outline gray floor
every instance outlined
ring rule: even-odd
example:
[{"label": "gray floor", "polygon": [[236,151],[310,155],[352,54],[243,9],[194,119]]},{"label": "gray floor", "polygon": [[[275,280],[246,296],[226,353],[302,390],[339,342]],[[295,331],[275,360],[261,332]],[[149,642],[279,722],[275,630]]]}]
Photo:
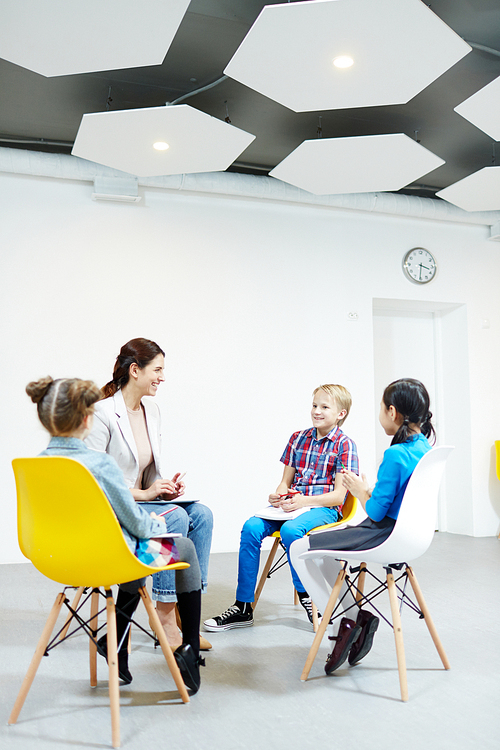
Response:
[{"label": "gray floor", "polygon": [[[500,587],[500,541],[494,538],[477,539],[439,533],[425,556],[414,567],[453,669],[445,672],[423,622],[406,609],[403,618],[410,699],[405,705],[399,700],[399,686],[392,631],[382,622],[371,653],[356,668],[343,668],[328,678],[322,670],[328,647],[325,640],[306,684],[299,679],[313,635],[300,607],[293,607],[289,571],[283,568],[265,585],[254,627],[210,635],[214,648],[206,657],[202,688],[187,706],[180,702],[159,650],[154,651],[141,631],[134,631],[131,661],[134,683],[121,689],[121,744],[129,750],[144,750],[157,744],[189,749],[231,750],[242,748],[350,746],[372,750],[420,750],[429,745],[443,750],[499,747]],[[89,688],[87,642],[83,636],[75,637],[44,659],[16,726],[5,724],[44,622],[59,587],[27,564],[0,566],[2,592],[0,661],[2,676],[0,746],[23,750],[74,747],[95,748],[110,747],[110,727],[105,663],[100,659],[97,690]],[[203,599],[204,619],[233,603],[236,554],[221,554],[212,556],[209,593]]]}]

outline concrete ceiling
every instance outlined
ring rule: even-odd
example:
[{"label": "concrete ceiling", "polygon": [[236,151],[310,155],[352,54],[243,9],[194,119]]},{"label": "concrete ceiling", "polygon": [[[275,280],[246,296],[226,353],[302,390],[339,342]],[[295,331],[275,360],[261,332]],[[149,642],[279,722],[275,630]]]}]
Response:
[{"label": "concrete ceiling", "polygon": [[[183,100],[190,105],[223,121],[227,115],[233,125],[255,135],[255,139],[229,169],[265,175],[304,141],[315,138],[319,127],[324,138],[404,133],[447,162],[425,177],[426,184],[414,183],[402,190],[414,194],[431,195],[481,168],[494,165],[495,141],[454,111],[455,107],[500,75],[500,0],[435,0],[429,4],[432,11],[473,47],[473,51],[406,104],[398,105],[297,113],[229,78],[209,89]],[[220,79],[224,69],[266,3],[255,0],[192,0],[163,63],[155,66],[47,78],[5,60],[0,60],[0,146],[70,153],[83,113],[162,106]],[[420,53],[426,57],[424,45]]]}]

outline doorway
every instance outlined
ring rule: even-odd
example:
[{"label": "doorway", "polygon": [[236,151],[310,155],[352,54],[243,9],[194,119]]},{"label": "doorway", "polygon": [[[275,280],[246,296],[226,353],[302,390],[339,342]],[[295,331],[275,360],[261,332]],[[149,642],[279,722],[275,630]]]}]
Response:
[{"label": "doorway", "polygon": [[[387,384],[401,377],[412,377],[422,381],[428,389],[437,437],[437,444],[455,444],[455,451],[450,455],[440,495],[437,524],[438,530],[472,534],[472,478],[470,454],[470,410],[467,341],[467,317],[465,305],[411,300],[373,299],[374,368],[375,402],[377,415],[382,392]],[[379,425],[376,430],[376,456],[378,465],[389,442]]]}]

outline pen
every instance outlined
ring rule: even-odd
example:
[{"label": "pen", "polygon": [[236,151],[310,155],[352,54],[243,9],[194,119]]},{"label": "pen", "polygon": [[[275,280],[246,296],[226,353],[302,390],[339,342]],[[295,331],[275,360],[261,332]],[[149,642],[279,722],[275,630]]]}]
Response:
[{"label": "pen", "polygon": [[158,517],[164,516],[169,513],[175,510],[177,508],[173,507],[159,514],[158,515],[157,513]]},{"label": "pen", "polygon": [[176,481],[176,484],[179,484],[183,478],[186,474],[186,472],[182,473]]}]

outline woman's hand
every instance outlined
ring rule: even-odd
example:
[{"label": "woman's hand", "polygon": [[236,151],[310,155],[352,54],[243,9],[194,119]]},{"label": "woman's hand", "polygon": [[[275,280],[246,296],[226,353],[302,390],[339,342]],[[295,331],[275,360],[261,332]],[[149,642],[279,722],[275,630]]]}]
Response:
[{"label": "woman's hand", "polygon": [[344,487],[353,495],[362,501],[367,499],[370,497],[371,493],[368,483],[364,474],[360,477],[353,472],[345,469],[342,469],[342,482]]},{"label": "woman's hand", "polygon": [[184,482],[179,480],[180,477],[185,475],[178,472],[173,476],[172,481],[175,485],[177,493],[176,496],[177,497],[184,495],[185,491],[185,486]]},{"label": "woman's hand", "polygon": [[155,512],[151,512],[150,515],[154,520],[163,521],[166,527],[166,521],[164,517],[158,516]]},{"label": "woman's hand", "polygon": [[172,480],[164,479],[157,479],[150,487],[143,491],[143,496],[145,501],[149,501],[154,500],[158,497],[164,496],[167,499],[171,499],[178,496],[177,488],[175,484]]}]

